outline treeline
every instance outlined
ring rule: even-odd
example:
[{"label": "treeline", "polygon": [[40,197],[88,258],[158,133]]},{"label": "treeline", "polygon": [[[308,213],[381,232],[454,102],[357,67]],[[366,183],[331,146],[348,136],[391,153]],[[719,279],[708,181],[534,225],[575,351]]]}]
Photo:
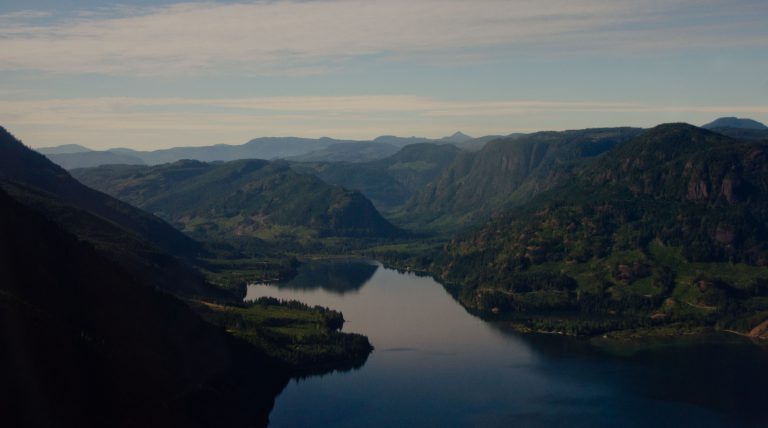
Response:
[{"label": "treeline", "polygon": [[263,297],[251,302],[231,302],[221,303],[197,301],[188,302],[207,322],[218,326],[253,345],[268,355],[290,366],[298,373],[305,373],[359,367],[367,358],[373,348],[366,337],[358,334],[340,332],[344,322],[343,313],[320,306],[311,306],[295,301],[285,301],[270,297]]},{"label": "treeline", "polygon": [[276,307],[283,307],[291,309],[317,313],[323,318],[326,328],[332,331],[342,330],[345,320],[342,313],[319,305],[311,306],[295,300],[283,300],[272,297],[262,297],[250,302],[249,305],[257,305],[265,307],[271,306]]}]

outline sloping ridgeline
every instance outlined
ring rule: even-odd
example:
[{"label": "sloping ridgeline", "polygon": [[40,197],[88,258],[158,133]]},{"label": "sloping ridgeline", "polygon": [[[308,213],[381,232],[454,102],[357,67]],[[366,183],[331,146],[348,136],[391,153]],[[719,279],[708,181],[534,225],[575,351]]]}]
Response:
[{"label": "sloping ridgeline", "polygon": [[129,152],[123,152],[116,150],[109,150],[105,151],[90,151],[71,153],[47,153],[40,151],[48,158],[55,163],[63,168],[68,169],[94,167],[107,164],[131,164],[142,165],[146,163],[143,160]]},{"label": "sloping ridgeline", "polygon": [[758,140],[768,140],[768,127],[761,123],[751,119],[731,117],[721,117],[710,123],[703,125],[702,128],[735,138]]},{"label": "sloping ridgeline", "polygon": [[286,238],[302,240],[320,237],[391,237],[403,233],[383,218],[368,200],[358,192],[326,184],[314,176],[298,174],[289,168],[287,164],[257,160],[239,160],[225,163],[205,163],[194,161],[183,161],[151,167],[139,166],[104,166],[97,168],[72,171],[74,175],[84,183],[148,211],[153,212],[192,235],[207,238],[224,238],[236,236],[246,236],[269,240]]},{"label": "sloping ridgeline", "polygon": [[533,196],[572,179],[580,167],[590,160],[638,134],[641,130],[633,128],[607,128],[557,132],[543,132],[498,139],[488,142],[480,151],[472,153],[462,153],[434,180],[414,194],[398,217],[403,223],[413,227],[451,231],[486,220],[492,215],[504,209],[526,202]]},{"label": "sloping ridgeline", "polygon": [[501,314],[527,314],[525,324],[531,328],[589,334],[629,328],[673,326],[684,329],[707,326],[760,335],[754,328],[768,318],[768,143],[741,141],[685,124],[669,124],[658,126],[615,148],[575,177],[573,181],[538,196],[524,206],[505,212],[479,229],[452,240],[435,269],[446,280],[456,285],[461,302],[469,308]]},{"label": "sloping ridgeline", "polygon": [[230,145],[220,144],[211,146],[191,147],[177,147],[152,151],[139,151],[123,148],[112,149],[105,151],[95,151],[86,149],[78,151],[74,148],[63,153],[60,147],[42,149],[44,153],[55,163],[69,169],[93,167],[108,164],[137,164],[156,165],[190,159],[206,162],[219,161],[229,161],[241,159],[271,159],[302,155],[313,151],[325,149],[331,145],[353,143],[357,142],[344,140],[337,140],[329,138],[311,139],[291,137],[266,137],[254,139],[242,145]]},{"label": "sloping ridgeline", "polygon": [[305,162],[364,162],[389,156],[397,152],[399,148],[395,145],[384,143],[371,141],[369,142],[350,142],[333,144],[322,149],[312,151],[308,153],[295,156],[287,157],[286,160]]},{"label": "sloping ridgeline", "polygon": [[418,143],[406,146],[391,156],[374,161],[357,163],[334,162],[318,163],[293,163],[292,168],[298,172],[313,174],[328,183],[358,190],[371,200],[378,209],[389,212],[401,207],[415,194],[438,176],[454,161],[461,151],[451,144]]},{"label": "sloping ridgeline", "polygon": [[178,426],[201,427],[236,426],[265,426],[274,398],[288,381],[289,372],[287,368],[218,328],[204,322],[184,303],[152,286],[41,215],[17,202],[0,189],[0,374],[0,426]]},{"label": "sloping ridgeline", "polygon": [[26,147],[4,129],[0,127],[0,187],[18,201],[51,219],[65,230],[91,243],[127,269],[141,274],[143,279],[156,285],[162,289],[176,294],[190,296],[223,296],[222,291],[208,284],[198,272],[188,266],[181,259],[194,257],[202,251],[200,244],[172,227],[161,219],[88,187],[73,179],[70,174],[41,155]]}]

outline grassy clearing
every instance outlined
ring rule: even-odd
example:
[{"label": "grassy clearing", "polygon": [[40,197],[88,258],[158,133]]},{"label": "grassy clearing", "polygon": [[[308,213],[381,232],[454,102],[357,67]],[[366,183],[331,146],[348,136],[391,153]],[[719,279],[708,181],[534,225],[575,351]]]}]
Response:
[{"label": "grassy clearing", "polygon": [[311,307],[295,301],[287,302],[271,298],[262,298],[252,303],[240,305],[225,305],[197,300],[188,302],[208,321],[224,328],[230,333],[247,341],[267,354],[297,369],[310,370],[317,367],[331,365],[356,365],[365,361],[372,348],[366,337],[361,335],[339,332],[344,322],[343,315],[339,312],[317,306]]}]

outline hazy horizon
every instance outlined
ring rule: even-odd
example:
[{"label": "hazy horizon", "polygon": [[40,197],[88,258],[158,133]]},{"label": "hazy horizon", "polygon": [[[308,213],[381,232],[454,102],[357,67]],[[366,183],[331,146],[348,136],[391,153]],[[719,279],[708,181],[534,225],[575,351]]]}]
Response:
[{"label": "hazy horizon", "polygon": [[33,148],[75,143],[94,149],[124,147],[140,150],[221,144],[242,144],[256,137],[283,136],[369,140],[381,135],[438,138],[460,131],[473,136],[613,126],[648,127],[667,122],[684,122],[700,125],[721,116],[738,116],[768,122],[768,45],[768,3],[751,0],[729,2],[681,0],[671,1],[515,1],[485,0],[474,2],[432,0],[375,2],[348,0],[230,2],[184,2],[144,0],[127,5],[114,1],[74,0],[62,1],[32,0],[19,4],[0,4],[0,123]]},{"label": "hazy horizon", "polygon": [[[202,142],[201,144],[160,147],[151,147],[140,149],[133,149],[139,151],[150,151],[189,147],[204,147],[218,145],[236,146],[246,144],[253,140],[273,138],[302,138],[319,140],[325,138],[342,141],[370,142],[379,137],[418,138],[425,138],[437,141],[451,137],[454,133],[461,133],[473,138],[479,138],[497,135],[501,137],[515,134],[512,132],[493,134],[470,135],[460,130],[458,130],[446,135],[442,135],[434,137],[430,136],[414,135],[401,135],[383,134],[368,138],[353,138],[345,139],[326,135],[318,136],[278,135],[255,136],[246,141],[227,143],[208,143]],[[97,148],[89,147],[83,144],[75,143],[65,143],[63,144],[44,146],[46,145],[29,146],[38,149],[46,149],[59,147],[69,145],[78,145],[93,150],[102,150],[125,149],[130,147],[116,146],[108,146]],[[563,129],[545,129],[533,130],[525,133],[552,131],[558,132],[562,131],[579,130],[588,128],[565,128]],[[617,124],[605,127],[631,127],[633,126]],[[695,123],[690,125],[700,126],[704,124],[703,123]],[[738,118],[741,119],[754,119],[752,118]],[[635,128],[648,128],[639,126]],[[601,127],[590,127],[593,128],[603,128]],[[655,125],[661,125],[661,123]]]}]

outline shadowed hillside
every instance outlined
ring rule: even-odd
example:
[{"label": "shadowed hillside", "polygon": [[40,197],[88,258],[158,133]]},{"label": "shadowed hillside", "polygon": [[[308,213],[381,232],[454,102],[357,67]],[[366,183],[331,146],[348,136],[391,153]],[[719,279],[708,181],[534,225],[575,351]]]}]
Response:
[{"label": "shadowed hillside", "polygon": [[182,302],[155,289],[45,218],[21,205],[0,190],[0,341],[0,422],[5,426],[184,426],[201,427],[228,426],[265,426],[275,396],[287,382],[288,370],[217,328],[205,323]]},{"label": "shadowed hillside", "polygon": [[290,237],[301,240],[313,237],[386,237],[400,235],[400,231],[383,219],[370,202],[361,193],[329,185],[312,176],[297,174],[285,164],[258,160],[242,160],[230,162],[209,164],[193,161],[184,161],[152,167],[130,166],[106,166],[72,172],[83,182],[148,211],[153,212],[174,224],[180,229],[200,237],[217,238],[244,236],[270,240]]},{"label": "shadowed hillside", "polygon": [[223,296],[222,291],[206,283],[202,276],[176,257],[194,257],[202,252],[200,244],[172,227],[161,219],[81,184],[60,167],[25,146],[6,131],[0,128],[0,187],[21,202],[57,222],[62,228],[91,243],[131,270],[142,273],[145,279],[163,289],[177,294],[201,296]]}]

